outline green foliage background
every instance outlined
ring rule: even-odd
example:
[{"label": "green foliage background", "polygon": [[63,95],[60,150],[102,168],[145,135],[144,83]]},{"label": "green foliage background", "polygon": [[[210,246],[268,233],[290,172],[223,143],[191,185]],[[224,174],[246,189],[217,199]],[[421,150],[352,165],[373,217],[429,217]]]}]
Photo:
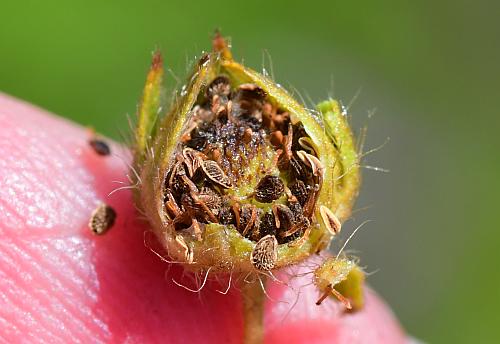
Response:
[{"label": "green foliage background", "polygon": [[[500,55],[498,15],[498,3],[483,1],[259,1],[242,2],[192,1],[26,1],[2,1],[0,28],[0,90],[26,100],[118,139],[129,129],[124,115],[134,113],[153,48],[160,47],[169,68],[182,80],[189,62],[204,49],[209,49],[212,31],[217,27],[232,38],[235,55],[257,69],[270,68],[264,49],[271,55],[275,78],[286,87],[293,86],[304,98],[318,101],[332,93],[348,105],[358,90],[362,90],[350,109],[356,127],[368,124],[367,148],[377,147],[390,137],[390,142],[364,160],[366,164],[391,169],[389,174],[365,169],[363,190],[354,219],[345,225],[344,237],[364,219],[375,220],[358,233],[349,246],[357,249],[368,271],[377,271],[368,280],[391,306],[409,333],[429,342],[492,342],[499,334],[500,287],[498,206],[499,182],[499,67]],[[374,107],[378,112],[371,119],[367,115]],[[174,87],[174,76],[167,82]]]}]

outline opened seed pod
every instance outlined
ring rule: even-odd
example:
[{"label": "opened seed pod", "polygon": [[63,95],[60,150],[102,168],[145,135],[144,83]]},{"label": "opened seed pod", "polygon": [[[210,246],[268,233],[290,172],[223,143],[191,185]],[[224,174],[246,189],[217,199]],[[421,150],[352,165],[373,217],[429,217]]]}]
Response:
[{"label": "opened seed pod", "polygon": [[201,57],[187,83],[174,98],[168,112],[162,117],[160,113],[165,106],[161,101],[163,68],[160,53],[155,54],[139,109],[134,160],[138,191],[135,196],[137,205],[147,217],[154,232],[171,258],[195,272],[261,274],[302,261],[309,256],[326,248],[344,220],[349,217],[358,190],[359,180],[358,158],[348,123],[337,102],[333,100],[322,102],[315,111],[307,110],[274,81],[234,61],[226,41],[217,34],[213,42],[213,51]]}]

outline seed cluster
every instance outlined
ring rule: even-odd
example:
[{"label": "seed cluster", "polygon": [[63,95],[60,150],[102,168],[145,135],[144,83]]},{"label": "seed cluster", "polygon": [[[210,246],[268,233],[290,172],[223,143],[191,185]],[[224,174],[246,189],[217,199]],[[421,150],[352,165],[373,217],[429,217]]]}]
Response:
[{"label": "seed cluster", "polygon": [[324,169],[318,157],[313,144],[300,122],[292,125],[289,113],[275,105],[262,89],[254,84],[242,84],[233,88],[227,76],[221,75],[213,80],[200,95],[196,104],[192,109],[191,118],[182,136],[176,152],[176,158],[165,179],[164,203],[167,215],[177,230],[189,232],[198,240],[202,239],[205,224],[216,223],[234,226],[243,236],[255,242],[261,242],[264,248],[275,242],[279,244],[295,242],[299,243],[306,239],[310,229],[318,195],[322,184]]}]

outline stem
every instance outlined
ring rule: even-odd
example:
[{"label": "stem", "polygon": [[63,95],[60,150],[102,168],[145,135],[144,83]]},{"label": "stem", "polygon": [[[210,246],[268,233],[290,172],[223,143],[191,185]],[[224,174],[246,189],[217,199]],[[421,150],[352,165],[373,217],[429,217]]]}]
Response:
[{"label": "stem", "polygon": [[[258,281],[249,283],[243,282],[242,290],[242,295],[244,318],[244,344],[258,344],[263,343],[264,331],[264,326],[263,322],[265,298],[264,291],[261,285]],[[263,280],[263,284],[265,284],[265,277],[261,277]]]}]

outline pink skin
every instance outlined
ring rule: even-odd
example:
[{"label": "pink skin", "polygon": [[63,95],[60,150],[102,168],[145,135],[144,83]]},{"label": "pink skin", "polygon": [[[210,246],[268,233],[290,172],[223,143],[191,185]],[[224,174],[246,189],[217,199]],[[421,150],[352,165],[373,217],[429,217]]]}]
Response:
[{"label": "pink skin", "polygon": [[[106,157],[96,155],[87,143],[90,131],[23,102],[0,94],[0,276],[0,342],[100,342],[236,343],[241,343],[243,324],[242,307],[238,290],[233,287],[226,296],[215,291],[225,289],[225,283],[209,282],[199,294],[190,292],[174,284],[172,278],[196,289],[196,284],[177,266],[163,262],[147,246],[153,247],[155,242],[145,223],[137,218],[129,189],[107,195],[120,185],[111,181],[126,181],[128,151],[116,144],[112,144],[113,155]],[[328,299],[320,306],[315,305],[318,293],[312,285],[301,288],[298,294],[298,286],[310,283],[311,275],[293,279],[293,289],[274,284],[268,291],[271,298],[266,305],[266,343],[399,343],[406,342],[405,335],[389,309],[372,291],[367,290],[366,308],[356,314],[342,314],[339,303]],[[115,226],[104,236],[94,236],[87,227],[90,214],[100,201],[105,201],[116,209],[118,216]]]}]

